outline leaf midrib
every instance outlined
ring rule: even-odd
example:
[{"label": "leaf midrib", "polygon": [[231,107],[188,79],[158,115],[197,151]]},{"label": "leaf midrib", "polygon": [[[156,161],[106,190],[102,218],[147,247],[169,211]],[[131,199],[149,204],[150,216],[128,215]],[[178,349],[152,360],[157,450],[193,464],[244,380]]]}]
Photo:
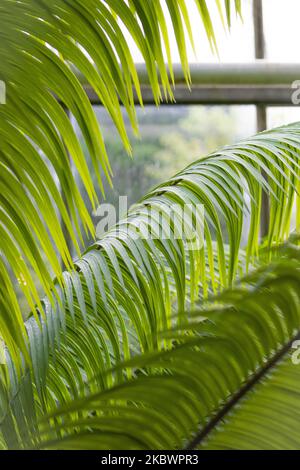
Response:
[{"label": "leaf midrib", "polygon": [[220,422],[235,406],[268,372],[271,369],[287,354],[291,347],[293,342],[300,339],[300,331],[298,331],[296,335],[289,341],[271,358],[265,364],[259,371],[252,375],[250,379],[236,392],[216,414],[195,436],[187,445],[184,449],[188,450],[192,450],[198,447],[204,440],[216,427]]}]

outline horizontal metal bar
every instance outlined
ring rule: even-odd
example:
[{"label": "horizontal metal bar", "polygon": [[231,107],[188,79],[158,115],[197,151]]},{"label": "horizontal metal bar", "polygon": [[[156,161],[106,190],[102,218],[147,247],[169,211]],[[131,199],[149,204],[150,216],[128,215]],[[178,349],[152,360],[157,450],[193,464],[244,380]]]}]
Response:
[{"label": "horizontal metal bar", "polygon": [[[258,104],[270,106],[290,106],[293,104],[291,100],[291,91],[290,87],[284,86],[273,86],[269,87],[263,86],[198,86],[194,86],[190,90],[181,85],[174,90],[175,104],[180,105],[195,105],[199,104],[224,105],[234,105],[251,104],[256,105]],[[142,91],[143,101],[145,105],[150,105],[154,104],[153,96],[150,87],[142,86]],[[92,104],[97,105],[101,104],[100,100],[92,89],[85,87],[88,96]],[[170,102],[164,100],[160,105],[170,105]],[[137,98],[135,95],[135,103],[138,104]]]},{"label": "horizontal metal bar", "polygon": [[[295,80],[300,79],[300,63],[275,63],[264,60],[256,60],[250,63],[220,63],[215,64],[207,63],[190,64],[190,69],[193,85],[213,84],[240,85],[257,85],[284,84],[289,85]],[[147,70],[144,64],[137,64],[136,66],[140,80],[143,85],[149,85]],[[183,73],[180,64],[174,64],[174,75],[176,84],[184,84],[185,82]]]},{"label": "horizontal metal bar", "polygon": [[[261,104],[273,106],[289,106],[293,104],[291,98],[294,91],[291,84],[296,80],[300,80],[300,64],[271,63],[264,60],[258,60],[251,63],[205,64],[191,64],[190,68],[191,72],[192,84],[191,90],[186,86],[183,73],[180,64],[174,64],[175,87],[174,92],[176,104]],[[147,71],[144,64],[137,64],[137,69],[141,85],[143,99],[145,104],[154,104],[152,93],[149,83]],[[93,104],[101,104],[99,98],[88,84],[79,76],[89,98]],[[170,104],[165,101],[161,104]]]}]

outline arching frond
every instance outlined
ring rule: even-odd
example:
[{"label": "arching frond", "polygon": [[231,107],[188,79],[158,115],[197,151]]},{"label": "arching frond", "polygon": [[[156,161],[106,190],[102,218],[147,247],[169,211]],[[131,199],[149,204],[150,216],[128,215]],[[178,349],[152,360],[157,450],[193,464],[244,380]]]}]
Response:
[{"label": "arching frond", "polygon": [[[92,221],[75,182],[78,175],[94,208],[98,199],[83,152],[66,112],[75,118],[92,159],[92,166],[101,189],[103,176],[111,182],[111,169],[99,125],[81,82],[81,76],[97,94],[112,119],[128,152],[132,151],[120,108],[124,106],[133,129],[137,132],[134,93],[142,103],[140,84],[127,39],[131,37],[143,56],[155,101],[173,100],[172,85],[174,81],[169,40],[170,28],[174,33],[186,82],[190,84],[185,35],[193,43],[189,14],[185,0],[54,0],[2,0],[0,7],[0,79],[6,81],[6,103],[0,109],[0,448],[170,449],[177,448],[300,448],[299,420],[300,414],[298,356],[300,340],[300,265],[299,246],[290,242],[283,250],[278,248],[290,236],[292,211],[297,203],[296,224],[299,220],[300,123],[268,131],[219,150],[197,161],[145,196],[126,216],[81,256],[82,230],[94,234]],[[217,50],[210,10],[213,2],[194,0],[212,48]],[[270,227],[265,240],[260,239],[261,204],[264,191],[270,197]],[[240,14],[241,0],[215,0],[222,19],[230,27],[233,7]],[[24,323],[13,284],[16,278],[32,311]],[[73,262],[64,236],[67,231],[80,257]],[[32,271],[46,294],[41,301]],[[241,242],[244,230],[249,231],[245,247]]]},{"label": "arching frond", "polygon": [[[19,409],[11,412],[20,414],[25,420],[28,395],[34,397],[31,410],[39,416],[57,408],[58,403],[63,407],[76,400],[117,387],[127,387],[135,374],[129,366],[122,370],[118,365],[124,361],[143,360],[143,355],[160,353],[173,347],[173,338],[161,337],[161,332],[174,328],[183,328],[191,318],[191,312],[199,296],[205,304],[208,295],[222,291],[233,284],[238,274],[247,272],[250,264],[258,261],[260,208],[263,190],[270,194],[270,230],[266,243],[269,252],[281,243],[287,236],[299,172],[299,123],[266,132],[220,150],[192,164],[169,181],[155,189],[128,213],[127,217],[90,248],[75,264],[76,271],[66,272],[58,285],[55,305],[45,298],[42,303],[41,327],[33,315],[26,323],[29,340],[31,368],[19,382],[13,363],[9,368],[10,374],[3,394],[9,399],[17,394]],[[177,225],[168,217],[171,208],[177,210],[187,205],[195,208],[199,203],[204,205],[203,233],[197,230],[196,211],[190,211],[180,239],[176,237]],[[5,424],[9,426],[10,446],[22,445],[14,424],[8,413]],[[242,222],[250,216],[250,227],[246,251],[241,250]],[[272,337],[272,325],[261,329],[261,334]],[[195,236],[196,244],[190,245],[191,231]],[[192,426],[202,417],[195,414]],[[218,300],[228,304],[226,294]],[[268,182],[262,177],[262,170],[268,174]],[[238,291],[228,291],[234,300]],[[281,328],[290,331],[284,320]],[[4,399],[3,415],[8,412]],[[263,261],[271,257],[263,252]],[[226,248],[225,231],[230,245]],[[257,315],[257,308],[253,305],[253,315]],[[27,437],[29,443],[35,434]],[[34,415],[29,415],[29,420],[34,420]],[[187,329],[194,330],[193,323]],[[214,367],[215,362],[211,360],[209,364]],[[252,275],[255,280],[260,273]],[[246,340],[241,332],[241,341]],[[108,372],[117,367],[117,372]],[[220,230],[225,223],[226,230]]]},{"label": "arching frond", "polygon": [[[29,422],[22,429],[25,447],[77,449],[132,449],[217,448],[294,449],[300,447],[299,420],[300,407],[299,392],[299,367],[292,362],[291,356],[296,340],[299,349],[300,300],[299,296],[300,268],[299,248],[290,246],[287,256],[253,272],[233,288],[225,291],[220,297],[208,303],[185,324],[162,333],[161,338],[168,342],[172,339],[173,346],[167,350],[139,355],[105,374],[94,377],[90,385],[97,390],[84,397],[77,397],[57,409],[56,402],[48,416],[43,416],[33,435],[28,434]],[[67,376],[65,368],[55,390],[58,400],[64,392],[63,383]],[[6,429],[6,436],[14,447],[17,443],[12,427]],[[117,377],[128,370],[132,372],[128,379],[119,381]],[[13,400],[11,407],[17,420],[20,410]],[[100,390],[98,383],[99,379],[104,382]],[[7,416],[5,424],[13,423]],[[57,367],[61,366],[62,361],[58,360]]]},{"label": "arching frond", "polygon": [[[129,153],[130,147],[120,107],[124,104],[134,130],[137,130],[133,98],[133,88],[141,101],[140,85],[125,31],[138,47],[145,61],[155,100],[158,104],[161,99],[160,82],[166,96],[172,100],[172,70],[169,75],[164,60],[165,49],[171,66],[172,59],[169,50],[169,31],[166,27],[166,14],[170,15],[170,23],[175,33],[185,77],[189,81],[184,27],[190,25],[185,1],[166,1],[166,11],[162,9],[160,1],[145,2],[138,0],[24,0],[20,1],[2,0],[0,7],[0,79],[6,83],[6,104],[0,106],[0,254],[1,289],[0,294],[0,331],[17,362],[19,347],[26,358],[26,332],[11,279],[17,279],[31,309],[40,299],[31,275],[32,269],[49,298],[52,285],[52,274],[57,277],[61,275],[60,257],[67,269],[74,267],[62,228],[63,224],[79,254],[82,237],[80,226],[86,231],[94,233],[91,219],[76,185],[72,167],[76,168],[88,196],[94,207],[97,201],[96,194],[83,152],[65,111],[71,113],[80,128],[91,157],[98,184],[102,187],[101,173],[111,181],[111,170],[100,129],[91,105],[77,76],[79,71],[95,91],[110,115]],[[208,3],[197,0],[200,15],[199,19],[204,25],[211,44],[215,43]],[[232,2],[224,2],[229,23]],[[234,2],[235,9],[240,12],[240,2]]]}]

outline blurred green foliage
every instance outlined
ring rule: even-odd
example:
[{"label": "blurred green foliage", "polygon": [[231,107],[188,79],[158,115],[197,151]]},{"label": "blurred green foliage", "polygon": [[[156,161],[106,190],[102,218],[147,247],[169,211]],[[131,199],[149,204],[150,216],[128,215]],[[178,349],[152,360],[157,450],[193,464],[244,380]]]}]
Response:
[{"label": "blurred green foliage", "polygon": [[[128,196],[128,207],[139,200],[143,196],[154,186],[167,179],[190,163],[216,149],[230,143],[254,132],[254,107],[196,106],[163,106],[159,109],[154,106],[148,106],[143,109],[137,108],[140,136],[135,136],[132,131],[125,112],[124,116],[132,146],[132,159],[126,152],[115,127],[105,109],[99,106],[94,108],[103,133],[113,172],[113,188],[104,180],[105,196],[105,202],[115,205],[118,215],[119,211],[119,196]],[[28,311],[27,303],[20,289],[18,289],[18,295],[25,317]],[[85,143],[81,137],[81,142],[85,152],[91,173],[92,166]],[[86,195],[84,195],[85,202],[92,213],[92,208]],[[83,195],[84,191],[81,181],[76,179]],[[86,237],[84,242],[86,248],[92,240]],[[103,195],[98,191],[100,203],[104,201]],[[95,225],[99,222],[99,217],[93,217]],[[79,133],[77,125],[74,121],[75,130]],[[95,185],[97,188],[96,177],[94,176]],[[36,278],[36,285],[40,284]]]},{"label": "blurred green foliage", "polygon": [[[154,106],[148,106],[144,109],[137,109],[140,133],[138,137],[133,134],[124,113],[124,117],[132,145],[132,159],[127,155],[120,139],[106,111],[100,106],[95,109],[104,137],[113,172],[113,189],[105,181],[105,202],[115,205],[118,215],[119,211],[119,196],[128,196],[128,207],[139,200],[148,191],[162,181],[166,180],[192,162],[223,146],[254,132],[254,107],[198,106],[174,106],[162,106],[159,110]],[[92,168],[86,147],[85,150],[91,172]],[[100,202],[104,201],[103,195],[98,191]],[[80,181],[77,181],[82,192],[83,188]],[[88,244],[90,240],[86,239],[84,244]],[[95,225],[98,219],[94,217]],[[88,206],[88,200],[86,196],[86,203]]]}]

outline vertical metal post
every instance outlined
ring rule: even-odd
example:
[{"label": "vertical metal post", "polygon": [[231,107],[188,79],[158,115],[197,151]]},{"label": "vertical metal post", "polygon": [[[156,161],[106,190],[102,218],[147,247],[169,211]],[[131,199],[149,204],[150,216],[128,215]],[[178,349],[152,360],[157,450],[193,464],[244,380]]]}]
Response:
[{"label": "vertical metal post", "polygon": [[[253,0],[253,22],[254,28],[255,50],[255,59],[265,59],[265,42],[264,38],[263,15],[262,0]],[[262,198],[261,219],[261,236],[263,237],[268,234],[269,224],[269,198],[267,193],[263,192]],[[262,105],[257,105],[256,108],[257,132],[261,132],[267,128],[267,118],[266,107]],[[267,177],[264,173],[263,175],[267,180]]]}]

